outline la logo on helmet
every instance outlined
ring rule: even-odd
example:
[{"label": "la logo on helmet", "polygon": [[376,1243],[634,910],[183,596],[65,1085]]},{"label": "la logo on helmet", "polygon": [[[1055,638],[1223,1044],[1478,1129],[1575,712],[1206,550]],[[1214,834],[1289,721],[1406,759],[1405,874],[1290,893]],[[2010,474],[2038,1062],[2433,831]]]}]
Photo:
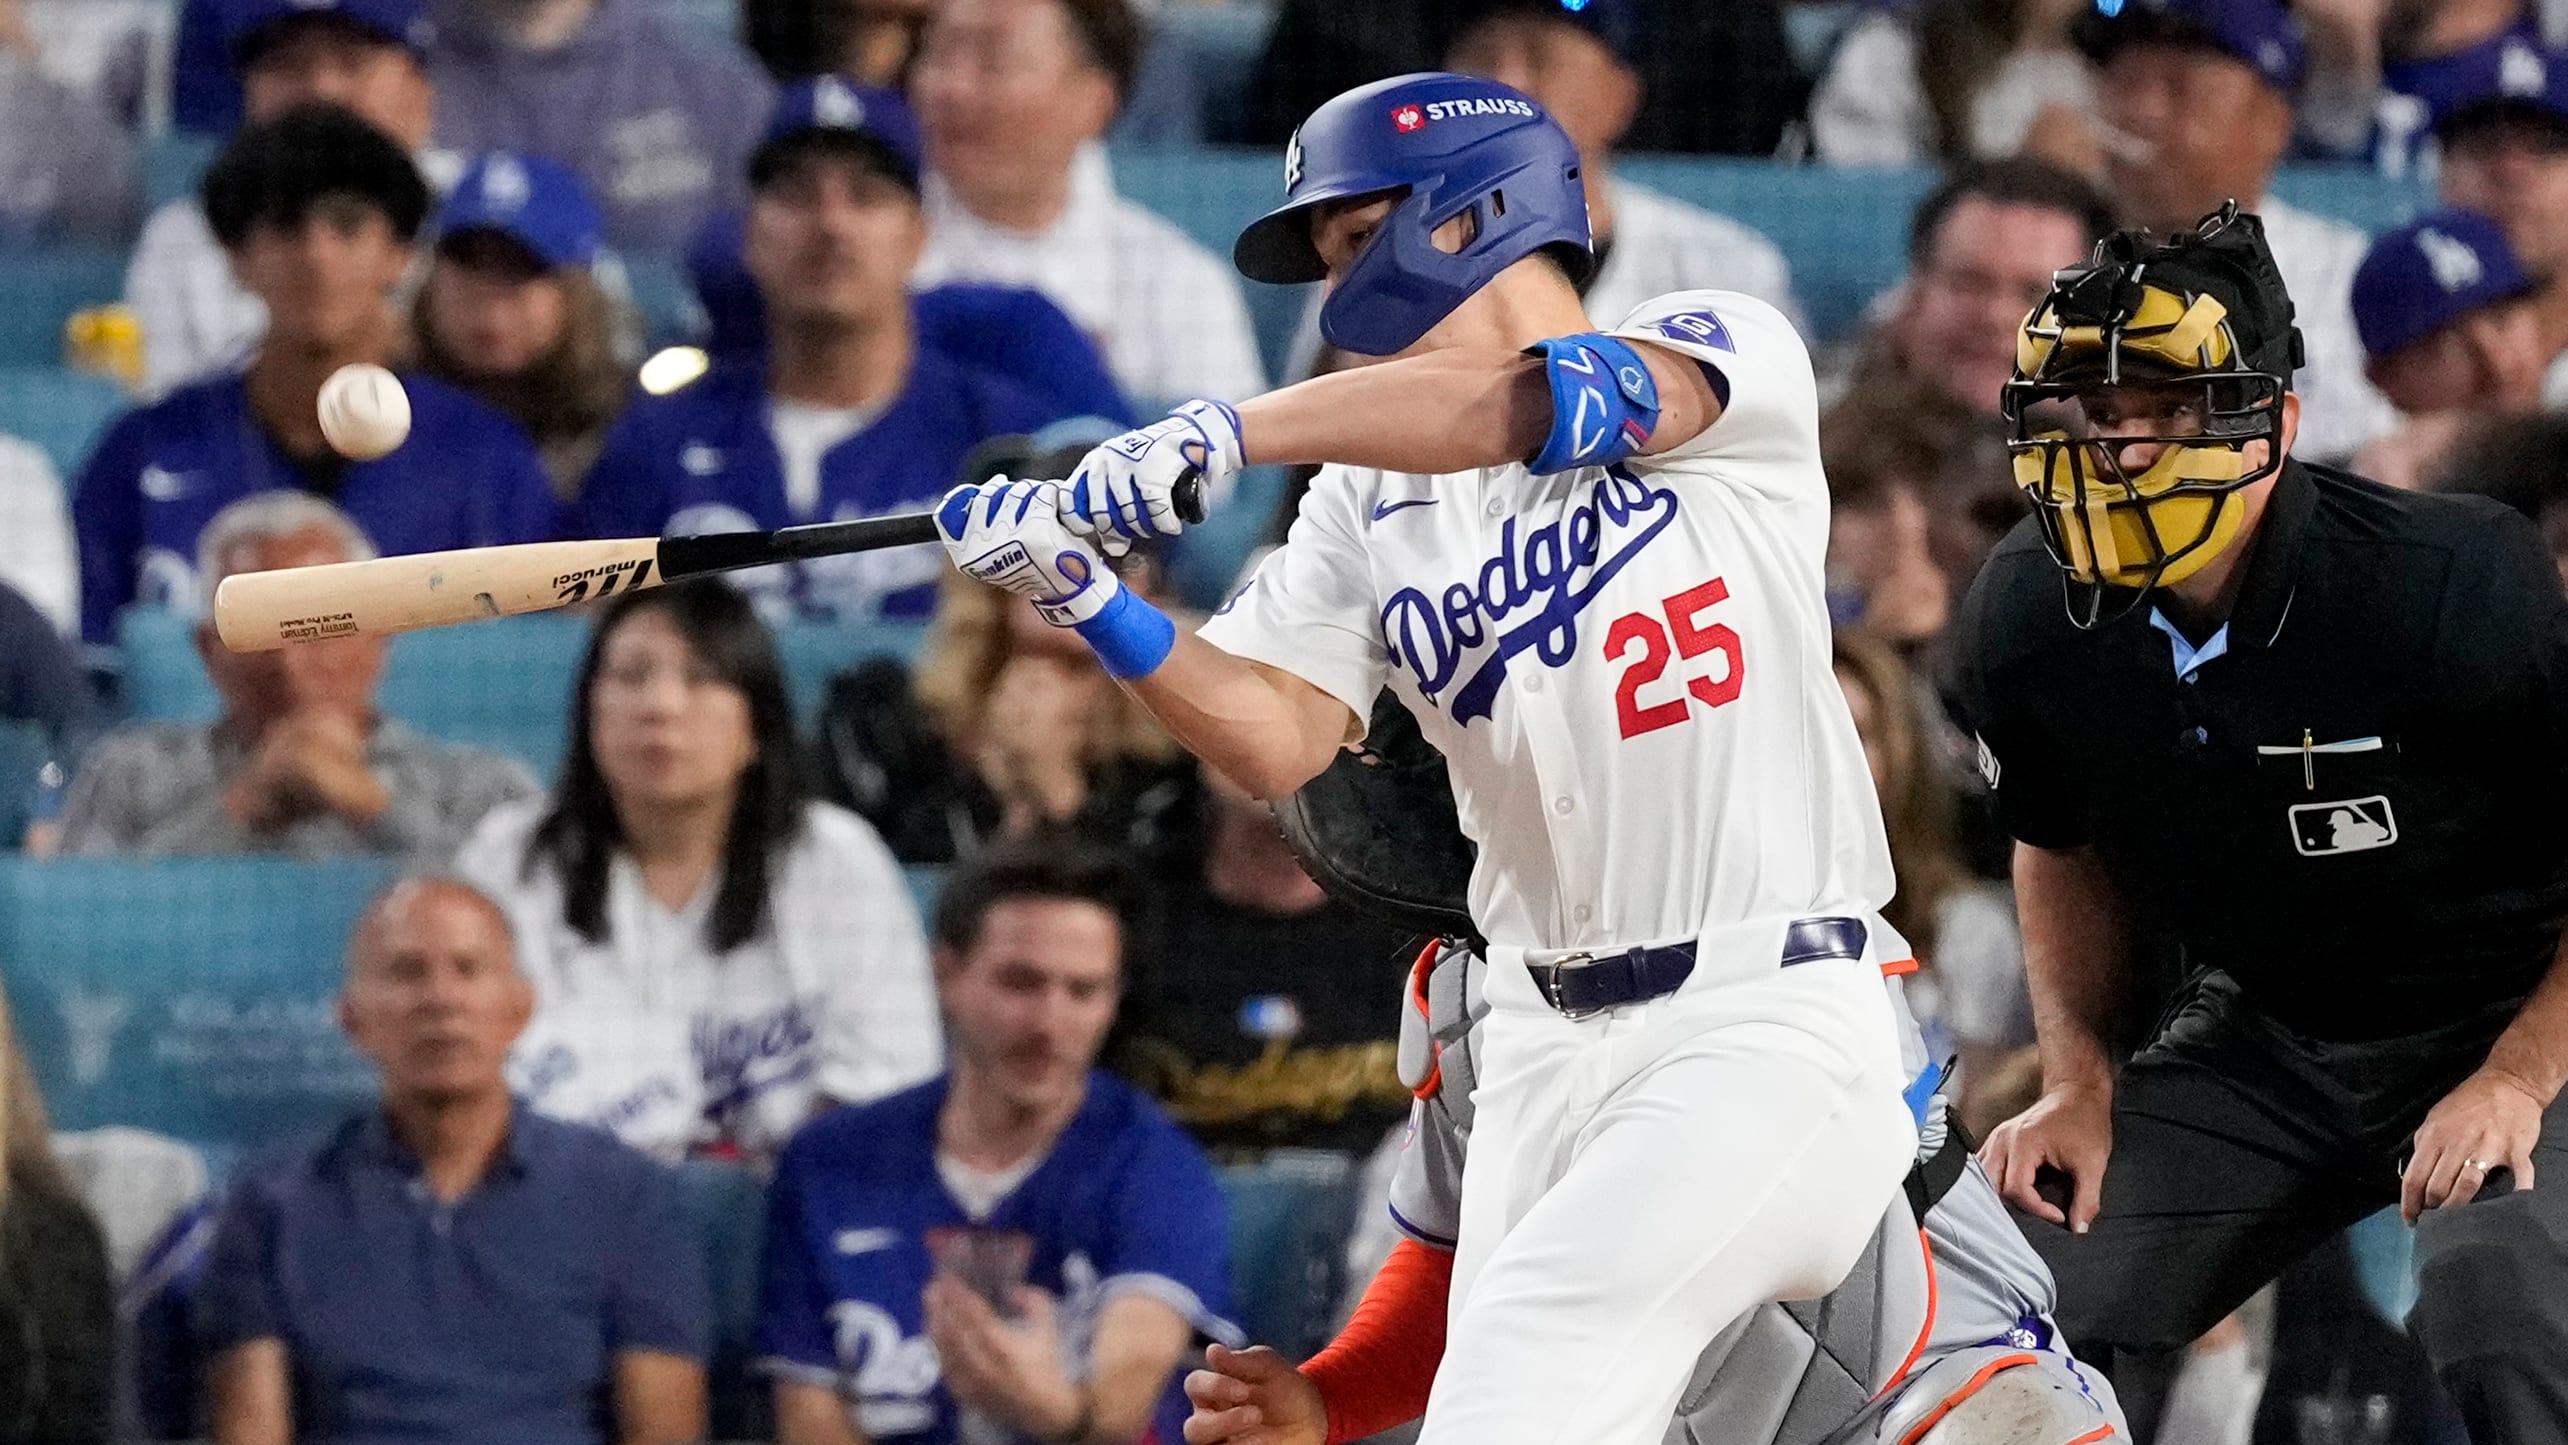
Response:
[{"label": "la logo on helmet", "polygon": [[1394,109],[1391,118],[1396,131],[1405,134],[1415,132],[1426,124],[1426,116],[1417,104],[1407,104]]}]

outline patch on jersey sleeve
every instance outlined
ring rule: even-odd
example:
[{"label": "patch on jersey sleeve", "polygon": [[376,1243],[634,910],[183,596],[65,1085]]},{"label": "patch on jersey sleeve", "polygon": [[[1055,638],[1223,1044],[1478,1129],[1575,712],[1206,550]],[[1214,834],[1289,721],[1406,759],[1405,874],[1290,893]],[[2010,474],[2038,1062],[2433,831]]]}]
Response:
[{"label": "patch on jersey sleeve", "polygon": [[1671,340],[1736,353],[1737,349],[1726,327],[1717,315],[1707,310],[1696,310],[1672,314],[1647,323],[1648,327]]},{"label": "patch on jersey sleeve", "polygon": [[1993,790],[1998,788],[2002,769],[1999,760],[1985,740],[1976,733],[1972,737],[1976,747],[1976,758],[1978,770],[1989,788]]}]

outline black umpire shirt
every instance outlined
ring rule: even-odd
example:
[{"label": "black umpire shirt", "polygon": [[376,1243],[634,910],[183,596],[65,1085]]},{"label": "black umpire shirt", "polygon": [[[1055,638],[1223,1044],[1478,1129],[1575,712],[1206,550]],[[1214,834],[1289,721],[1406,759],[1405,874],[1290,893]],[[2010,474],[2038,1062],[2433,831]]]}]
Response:
[{"label": "black umpire shirt", "polygon": [[2229,972],[2256,1008],[2309,1036],[2352,1041],[2415,1033],[2529,993],[2552,960],[2568,910],[2568,598],[2533,526],[2485,499],[2400,492],[2336,470],[2286,461],[2273,488],[2225,631],[2184,638],[2192,669],[2180,677],[2174,625],[2147,603],[2087,632],[2067,620],[2060,570],[2029,519],[2001,544],[1972,587],[1952,635],[1952,704],[1974,732],[2004,826],[2023,843],[2055,849],[2092,845],[2140,920],[2182,945],[2186,963]]}]

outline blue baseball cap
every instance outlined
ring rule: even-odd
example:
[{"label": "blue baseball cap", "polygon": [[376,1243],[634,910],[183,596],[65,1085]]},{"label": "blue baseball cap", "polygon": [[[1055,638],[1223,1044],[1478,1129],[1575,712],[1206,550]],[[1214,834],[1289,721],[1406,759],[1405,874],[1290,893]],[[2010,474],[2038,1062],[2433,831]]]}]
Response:
[{"label": "blue baseball cap", "polygon": [[495,230],[525,245],[550,269],[590,266],[600,251],[603,219],[578,176],[565,167],[544,157],[508,152],[492,152],[475,157],[453,187],[432,225],[432,238],[437,241],[474,230]]},{"label": "blue baseball cap", "polygon": [[2368,356],[2378,357],[2408,345],[2478,309],[2531,293],[2535,285],[2495,221],[2473,212],[2449,208],[2433,212],[2377,237],[2359,268],[2352,284],[2352,308],[2358,333]]},{"label": "blue baseball cap", "polygon": [[250,64],[271,36],[270,27],[287,21],[329,16],[423,57],[435,40],[435,27],[426,12],[424,0],[222,0],[224,7],[221,19],[224,47],[238,70]]},{"label": "blue baseball cap", "polygon": [[924,147],[915,116],[899,94],[831,76],[797,82],[781,93],[762,142],[749,163],[752,186],[765,184],[777,172],[787,147],[819,138],[830,138],[869,158],[881,171],[914,191],[919,189]]},{"label": "blue baseball cap", "polygon": [[2384,87],[2422,100],[2437,137],[2445,141],[2484,122],[2509,116],[2533,118],[2568,131],[2568,53],[2547,47],[2524,35],[2512,33],[2448,57],[2384,66]]},{"label": "blue baseball cap", "polygon": [[2094,0],[2093,7],[2079,16],[2072,33],[2080,49],[2100,64],[2128,45],[2147,43],[2186,44],[2217,50],[2247,65],[2277,90],[2287,95],[2298,92],[2308,72],[2307,40],[2301,24],[2279,0]]},{"label": "blue baseball cap", "polygon": [[1642,28],[1639,22],[1637,0],[1463,0],[1449,34],[1455,42],[1485,21],[1502,18],[1520,18],[1561,22],[1586,32],[1613,53],[1628,68],[1637,68],[1642,58]]}]

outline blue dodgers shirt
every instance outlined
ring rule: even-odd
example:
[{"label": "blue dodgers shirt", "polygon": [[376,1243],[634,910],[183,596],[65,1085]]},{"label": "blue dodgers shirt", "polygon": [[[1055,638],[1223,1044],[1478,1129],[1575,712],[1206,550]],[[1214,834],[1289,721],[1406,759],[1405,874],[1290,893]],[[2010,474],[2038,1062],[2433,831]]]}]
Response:
[{"label": "blue dodgers shirt", "polygon": [[[949,1084],[942,1078],[871,1104],[838,1108],[806,1127],[784,1151],[771,1186],[758,1349],[769,1372],[822,1384],[852,1401],[867,1439],[943,1443],[957,1439],[957,1407],[943,1387],[936,1353],[923,1328],[922,1293],[935,1268],[926,1240],[929,1230],[975,1223],[945,1189],[936,1164],[937,1121]],[[1056,1295],[1071,1368],[1084,1374],[1095,1317],[1106,1298],[1137,1289],[1163,1301],[1207,1335],[1236,1344],[1240,1334],[1227,1318],[1230,1294],[1226,1208],[1215,1174],[1196,1145],[1138,1090],[1092,1070],[1083,1104],[1044,1160],[978,1225],[1026,1234],[1034,1246],[1026,1282]],[[1161,1441],[1178,1441],[1186,1407],[1174,1372],[1155,1419]]]},{"label": "blue dodgers shirt", "polygon": [[[638,399],[613,428],[576,507],[573,532],[586,537],[685,535],[753,530],[926,509],[955,485],[970,449],[992,436],[1032,432],[1061,417],[1060,408],[1011,380],[959,362],[923,344],[916,349],[907,383],[878,417],[822,455],[817,504],[809,514],[796,514],[789,505],[782,459],[771,434],[763,362],[737,359],[668,396]],[[946,561],[936,548],[896,548],[757,570],[738,579],[771,617],[926,617]]]},{"label": "blue dodgers shirt", "polygon": [[[111,426],[90,457],[72,501],[81,575],[83,638],[97,647],[113,644],[115,613],[132,602],[193,608],[200,603],[195,551],[201,529],[225,505],[252,494],[279,489],[312,489],[305,475],[254,420],[242,374],[235,371],[180,389],[157,404],[128,413]],[[376,461],[331,463],[336,486],[322,492],[353,517],[385,554],[548,540],[558,535],[558,505],[536,451],[513,421],[471,397],[424,374],[400,374],[414,414],[410,435],[400,447]]]},{"label": "blue dodgers shirt", "polygon": [[279,1339],[290,1357],[297,1437],[347,1442],[481,1439],[523,1445],[591,1445],[616,1438],[608,1410],[614,1354],[648,1350],[704,1360],[714,1333],[702,1249],[671,1171],[599,1130],[543,1118],[519,1106],[506,1147],[483,1183],[450,1206],[432,1197],[380,1109],[370,1109],[311,1145],[284,1152],[242,1171],[226,1201],[196,1303],[198,1332],[209,1355],[252,1340]]}]

